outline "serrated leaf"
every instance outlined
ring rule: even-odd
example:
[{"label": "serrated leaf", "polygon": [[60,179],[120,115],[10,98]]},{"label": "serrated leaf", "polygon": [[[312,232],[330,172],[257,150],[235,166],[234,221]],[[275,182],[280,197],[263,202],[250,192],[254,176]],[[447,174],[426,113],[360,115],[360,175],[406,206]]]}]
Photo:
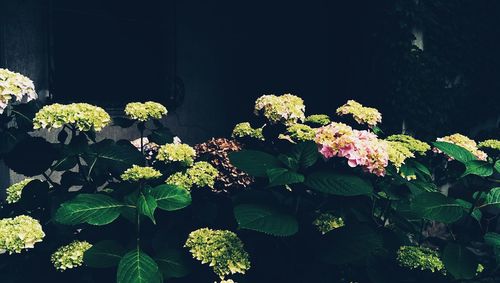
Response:
[{"label": "serrated leaf", "polygon": [[438,141],[439,142],[433,142],[433,144],[436,148],[440,150],[450,157],[460,162],[465,163],[472,160],[477,160],[477,159],[471,152],[464,148],[454,144],[446,142],[442,142]]},{"label": "serrated leaf", "polygon": [[299,163],[301,167],[306,168],[307,168],[313,165],[317,162],[319,156],[317,146],[314,142],[310,141],[306,142],[303,142],[296,145],[292,148],[292,155]]},{"label": "serrated leaf", "polygon": [[413,159],[410,159],[404,162],[408,163],[407,164],[414,167],[419,171],[429,177],[433,176],[432,175],[428,168],[426,166],[419,162]]},{"label": "serrated leaf", "polygon": [[293,171],[295,171],[298,169],[299,165],[298,160],[297,160],[293,157],[283,154],[281,154],[278,156],[278,160],[279,160],[289,169]]},{"label": "serrated leaf", "polygon": [[124,248],[121,245],[114,241],[106,240],[107,241],[102,241],[95,244],[88,250],[84,253],[84,261],[85,265],[95,268],[107,268],[117,266],[125,252]]},{"label": "serrated leaf", "polygon": [[270,187],[291,184],[300,183],[304,182],[304,175],[289,170],[285,168],[273,168],[266,171],[269,178],[269,183],[268,187]]},{"label": "serrated leaf", "polygon": [[54,219],[61,224],[72,225],[87,223],[93,225],[105,225],[114,221],[120,214],[120,211],[125,205],[108,196],[100,194],[78,194],[73,200],[63,203],[56,212]]},{"label": "serrated leaf", "polygon": [[500,173],[500,160],[497,160],[494,165],[495,170],[499,173]]},{"label": "serrated leaf", "polygon": [[169,211],[173,211],[181,209],[190,205],[192,200],[190,192],[183,188],[173,185],[164,184],[156,187],[149,190],[150,195],[155,198],[159,208],[163,210]]},{"label": "serrated leaf", "polygon": [[463,177],[471,174],[483,177],[487,177],[493,174],[493,165],[485,161],[477,160],[473,160],[465,163],[466,169],[462,176]]},{"label": "serrated leaf", "polygon": [[119,144],[111,140],[107,139],[94,144],[90,148],[91,151],[86,158],[86,162],[91,165],[92,168],[98,168],[102,171],[112,171],[120,175],[121,173],[135,164],[143,164],[143,157],[139,150],[138,150],[131,145]]},{"label": "serrated leaf", "polygon": [[146,216],[151,219],[151,220],[155,225],[156,223],[154,216],[154,213],[158,205],[156,199],[152,196],[147,193],[142,193],[142,191],[139,195],[137,202],[137,208],[139,213]]},{"label": "serrated leaf", "polygon": [[170,278],[180,278],[184,277],[189,274],[189,260],[188,254],[180,250],[174,249],[166,249],[159,251],[155,259],[165,279]]},{"label": "serrated leaf", "polygon": [[425,192],[418,195],[414,199],[411,204],[411,208],[416,214],[425,219],[437,221],[445,223],[452,223],[460,219],[464,214],[465,210],[459,203],[452,199],[447,197],[440,193],[436,192]]},{"label": "serrated leaf", "polygon": [[273,208],[265,206],[253,204],[242,204],[234,207],[234,212],[239,228],[244,229],[253,230],[275,236],[290,236],[298,232],[298,222],[293,216],[277,210]]},{"label": "serrated leaf", "polygon": [[275,157],[267,153],[259,151],[251,150],[241,150],[243,151],[233,152],[229,153],[229,158],[232,164],[239,169],[253,176],[260,177],[266,177],[267,170],[274,168],[278,168],[282,167],[281,162]]},{"label": "serrated leaf", "polygon": [[500,187],[494,187],[496,188],[492,188],[486,195],[483,206],[491,206],[496,208],[500,208]]},{"label": "serrated leaf", "polygon": [[304,184],[308,187],[315,190],[326,193],[334,195],[349,196],[354,196],[370,194],[373,190],[372,184],[365,180],[353,175],[346,175],[334,173],[322,172],[316,172],[318,173],[313,173],[307,176]]},{"label": "serrated leaf", "polygon": [[117,283],[161,283],[162,279],[159,273],[158,266],[154,260],[145,253],[138,248],[136,248],[123,256],[119,263],[117,274]]},{"label": "serrated leaf", "polygon": [[447,271],[456,279],[470,279],[474,277],[476,273],[478,263],[474,254],[469,250],[463,246],[455,243],[449,243],[445,248],[443,252],[443,262]]}]

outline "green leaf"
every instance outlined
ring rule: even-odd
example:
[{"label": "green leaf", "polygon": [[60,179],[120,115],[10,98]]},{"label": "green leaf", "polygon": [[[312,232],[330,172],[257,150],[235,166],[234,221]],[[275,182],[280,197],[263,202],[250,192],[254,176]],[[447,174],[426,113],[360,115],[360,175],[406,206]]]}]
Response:
[{"label": "green leaf", "polygon": [[187,254],[180,250],[174,249],[165,249],[160,251],[159,252],[155,259],[165,279],[170,278],[180,278],[184,277],[190,273],[189,265],[190,259]]},{"label": "green leaf", "polygon": [[493,232],[489,232],[484,235],[484,240],[487,245],[489,245],[494,248],[500,248],[500,234]]},{"label": "green leaf", "polygon": [[151,220],[155,225],[156,223],[154,216],[154,213],[158,205],[156,200],[154,197],[147,193],[146,194],[141,192],[138,197],[137,204],[137,208],[140,214],[144,215],[151,219]]},{"label": "green leaf", "polygon": [[426,166],[419,162],[413,159],[408,159],[405,163],[415,168],[422,173],[429,177],[433,176],[432,175],[428,168]]},{"label": "green leaf", "polygon": [[161,283],[162,279],[159,272],[158,266],[154,260],[145,253],[138,248],[137,248],[124,255],[119,263],[117,274],[117,283]]},{"label": "green leaf", "polygon": [[495,208],[500,208],[500,187],[494,187],[496,188],[492,188],[486,195],[485,200],[483,206],[491,206]]},{"label": "green leaf", "polygon": [[447,197],[440,193],[436,192],[425,192],[416,196],[411,205],[411,209],[421,217],[428,220],[432,220],[441,222],[446,223],[452,223],[460,219],[464,214],[464,209],[459,203],[452,199]]},{"label": "green leaf", "polygon": [[299,165],[298,161],[294,158],[284,154],[280,154],[277,158],[289,169],[293,171],[297,171],[299,166]]},{"label": "green leaf", "polygon": [[463,177],[468,175],[471,174],[483,177],[487,177],[493,174],[493,165],[485,161],[477,160],[472,160],[465,163],[466,169],[462,176]]},{"label": "green leaf", "polygon": [[267,174],[269,178],[269,187],[284,185],[289,184],[300,183],[304,182],[304,175],[289,170],[284,168],[275,168],[267,170]]},{"label": "green leaf", "polygon": [[168,128],[159,128],[161,129],[156,129],[152,131],[150,135],[148,136],[148,140],[151,142],[161,145],[174,142],[173,141],[174,135]]},{"label": "green leaf", "polygon": [[120,261],[125,252],[124,248],[121,245],[114,241],[106,240],[107,241],[102,241],[95,244],[88,250],[84,253],[84,259],[85,265],[95,268],[108,268],[116,266]]},{"label": "green leaf", "polygon": [[477,269],[478,263],[475,256],[471,251],[464,247],[458,244],[454,243],[449,243],[445,248],[443,252],[443,262],[447,271],[456,279],[470,279],[474,277]]},{"label": "green leaf", "polygon": [[352,225],[348,225],[334,230],[325,235],[325,243],[320,245],[321,249],[320,253],[323,260],[328,263],[335,264],[344,264],[360,260],[383,251],[383,237],[369,226],[356,224]]},{"label": "green leaf", "polygon": [[457,145],[450,143],[437,141],[439,142],[433,142],[433,144],[436,148],[440,150],[450,157],[460,162],[465,163],[472,160],[477,160],[477,158],[470,152],[466,149]]},{"label": "green leaf", "polygon": [[367,181],[356,176],[352,175],[346,175],[334,173],[320,172],[316,172],[318,173],[313,173],[307,176],[304,184],[308,187],[315,190],[326,193],[334,195],[349,196],[354,196],[370,194],[373,190],[372,185]]},{"label": "green leaf", "polygon": [[235,207],[234,210],[235,217],[240,229],[253,230],[275,236],[290,236],[298,232],[298,222],[293,216],[274,209],[270,207],[253,204],[242,204]]},{"label": "green leaf", "polygon": [[282,167],[281,162],[275,157],[267,153],[259,151],[251,150],[241,150],[243,151],[233,152],[229,153],[229,158],[232,164],[241,170],[253,176],[260,177],[266,177],[267,170],[274,168],[278,168]]},{"label": "green leaf", "polygon": [[7,154],[5,155],[4,160],[6,165],[15,172],[29,177],[39,175],[45,172],[57,158],[57,151],[54,149],[52,144],[39,137],[32,137],[23,140],[16,144],[12,150]]},{"label": "green leaf", "polygon": [[113,125],[120,126],[118,127],[124,128],[128,128],[132,126],[135,122],[134,120],[122,117],[114,117],[113,120]]},{"label": "green leaf", "polygon": [[181,209],[186,207],[191,204],[191,197],[190,192],[185,189],[184,188],[172,185],[165,184],[156,187],[149,190],[149,194],[154,197],[156,201],[159,208],[168,211],[173,211]]},{"label": "green leaf", "polygon": [[93,225],[105,225],[114,221],[120,214],[120,211],[125,205],[108,196],[100,194],[78,194],[73,200],[63,203],[56,212],[54,220],[62,224],[71,225],[86,223]]},{"label": "green leaf", "polygon": [[495,170],[499,173],[500,173],[500,160],[497,160],[494,165]]},{"label": "green leaf", "polygon": [[90,146],[91,151],[86,159],[87,164],[92,168],[97,167],[102,171],[111,171],[117,174],[121,174],[121,173],[135,164],[143,164],[143,157],[139,150],[138,150],[131,145],[118,144],[111,140],[107,139]]},{"label": "green leaf", "polygon": [[292,148],[292,155],[295,159],[299,161],[300,166],[304,168],[307,168],[313,165],[317,162],[319,156],[317,146],[314,142],[310,141],[306,142],[303,142],[296,145]]},{"label": "green leaf", "polygon": [[[460,204],[465,210],[466,211],[470,211],[472,204],[469,202],[462,199],[456,199],[456,202]],[[471,216],[476,220],[479,222],[480,222],[482,217],[482,213],[479,209],[475,208],[472,212]]]}]

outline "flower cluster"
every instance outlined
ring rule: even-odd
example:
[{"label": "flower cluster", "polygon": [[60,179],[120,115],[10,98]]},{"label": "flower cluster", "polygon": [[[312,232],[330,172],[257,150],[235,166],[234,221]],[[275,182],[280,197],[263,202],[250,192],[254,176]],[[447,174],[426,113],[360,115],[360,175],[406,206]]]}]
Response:
[{"label": "flower cluster", "polygon": [[173,143],[167,144],[161,146],[158,150],[157,156],[156,157],[157,159],[166,163],[176,162],[180,162],[186,166],[191,166],[193,163],[196,155],[196,151],[190,146],[186,144],[178,143]]},{"label": "flower cluster", "polygon": [[297,123],[287,127],[287,132],[290,138],[295,141],[307,141],[314,140],[316,134],[316,130],[306,125]]},{"label": "flower cluster", "polygon": [[359,166],[368,172],[381,176],[385,175],[385,168],[388,164],[387,142],[378,139],[376,135],[367,131],[354,130],[350,127],[342,123],[331,122],[333,123],[319,128],[316,134],[315,141],[318,145],[320,153],[327,159],[331,158],[335,156],[347,158],[349,167],[354,167]]},{"label": "flower cluster", "polygon": [[122,179],[126,181],[135,182],[143,180],[154,179],[161,177],[162,175],[159,171],[151,167],[142,167],[137,165],[133,165],[133,166],[125,171],[121,176]]},{"label": "flower cluster", "polygon": [[323,126],[329,124],[331,121],[329,116],[324,114],[315,114],[307,117],[305,120],[306,123],[310,123],[319,126]]},{"label": "flower cluster", "polygon": [[478,146],[480,148],[487,148],[491,149],[498,150],[500,151],[500,140],[490,139],[488,140],[486,140],[479,143]]},{"label": "flower cluster", "polygon": [[162,104],[155,102],[149,101],[144,103],[136,102],[128,103],[125,108],[125,113],[132,119],[137,120],[141,122],[144,122],[150,119],[160,119],[168,112],[166,108]]},{"label": "flower cluster", "polygon": [[336,113],[339,115],[348,115],[348,114],[352,115],[355,121],[360,124],[367,124],[370,128],[375,126],[382,121],[382,117],[380,113],[377,109],[369,107],[365,107],[361,104],[353,100],[348,100],[348,102],[342,106],[337,109]]},{"label": "flower cluster", "polygon": [[33,121],[34,129],[46,128],[49,129],[56,129],[61,127],[66,124],[74,126],[78,131],[88,131],[94,129],[95,131],[99,131],[110,123],[111,119],[108,113],[102,108],[85,103],[74,103],[66,105],[56,103],[45,106],[38,112],[37,112]]},{"label": "flower cluster", "polygon": [[0,254],[7,252],[10,254],[15,253],[20,253],[23,249],[34,248],[35,243],[41,242],[45,235],[38,220],[34,219],[29,216],[23,215],[12,218],[5,218],[0,220]]},{"label": "flower cluster", "polygon": [[232,137],[235,138],[240,138],[249,137],[261,140],[264,140],[263,131],[262,133],[262,128],[255,129],[251,127],[250,123],[248,122],[243,122],[236,125],[235,126],[232,132]]},{"label": "flower cluster", "polygon": [[305,120],[305,106],[303,101],[300,97],[289,94],[285,94],[280,96],[272,95],[264,95],[258,98],[255,103],[255,114],[258,115],[261,113],[273,124],[279,123],[290,124]]},{"label": "flower cluster", "polygon": [[197,157],[201,158],[202,160],[206,160],[220,172],[217,177],[215,185],[213,189],[216,192],[228,191],[230,189],[235,189],[248,187],[253,182],[253,178],[244,172],[232,165],[229,159],[229,153],[242,150],[241,144],[236,141],[223,138],[213,138],[206,142],[196,145],[195,149],[197,153]]},{"label": "flower cluster", "polygon": [[395,141],[388,141],[387,144],[387,149],[389,161],[395,166],[398,171],[405,162],[406,159],[415,157],[415,156],[411,150],[403,143]]},{"label": "flower cluster", "polygon": [[51,256],[51,261],[56,269],[63,271],[69,269],[77,267],[83,265],[83,261],[84,253],[93,246],[91,244],[85,241],[74,241],[67,245],[61,247],[56,250]]},{"label": "flower cluster", "polygon": [[[451,135],[436,139],[439,141],[451,143],[457,145],[466,149],[469,151],[480,160],[486,160],[488,155],[484,152],[478,149],[478,147],[475,141],[463,135],[457,133],[452,135]],[[441,151],[434,147],[433,151],[440,153],[441,153]],[[450,161],[453,158],[449,157]]]},{"label": "flower cluster", "polygon": [[190,190],[192,186],[203,187],[208,187],[213,188],[215,184],[215,181],[219,174],[218,170],[209,163],[204,161],[200,161],[195,163],[192,167],[188,168],[185,172],[178,172],[171,175],[166,181],[167,184],[175,185],[183,187],[188,190]]},{"label": "flower cluster", "polygon": [[19,201],[21,199],[22,191],[26,185],[32,181],[34,180],[30,178],[24,180],[12,185],[6,189],[6,199],[7,203],[15,203]]},{"label": "flower cluster", "polygon": [[438,271],[445,272],[444,265],[439,257],[437,252],[431,249],[425,247],[407,246],[401,246],[397,252],[397,260],[401,266],[411,269],[429,270],[433,272]]},{"label": "flower cluster", "polygon": [[204,264],[209,264],[217,275],[222,279],[226,276],[231,274],[240,273],[244,274],[250,267],[249,255],[244,249],[243,244],[236,234],[230,231],[224,230],[214,230],[207,228],[201,228],[190,233],[184,247],[189,248],[191,253],[195,259],[199,260]]},{"label": "flower cluster", "polygon": [[392,135],[386,138],[387,141],[398,142],[404,146],[409,150],[414,153],[418,153],[420,155],[425,155],[427,151],[431,149],[429,144],[426,143],[412,137],[408,135],[400,134],[395,134],[397,135]]},{"label": "flower cluster", "polygon": [[322,213],[313,221],[313,225],[323,234],[325,234],[333,230],[345,226],[344,221],[341,217],[337,217],[332,214],[328,213]]},{"label": "flower cluster", "polygon": [[33,82],[28,78],[18,73],[13,72],[6,69],[0,69],[0,114],[2,114],[9,103],[26,103],[30,101],[35,100],[37,96]]}]

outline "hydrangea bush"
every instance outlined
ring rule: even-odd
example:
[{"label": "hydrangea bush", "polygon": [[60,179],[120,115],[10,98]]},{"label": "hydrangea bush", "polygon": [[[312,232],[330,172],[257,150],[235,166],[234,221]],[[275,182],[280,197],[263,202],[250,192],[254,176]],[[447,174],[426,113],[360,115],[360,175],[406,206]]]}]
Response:
[{"label": "hydrangea bush", "polygon": [[[0,116],[0,158],[14,171],[27,177],[7,188],[0,215],[0,266],[2,282],[35,282],[42,278],[49,282],[116,282],[120,283],[205,282],[499,282],[500,234],[497,226],[500,204],[500,167],[499,140],[474,140],[459,133],[424,141],[406,133],[384,133],[381,112],[351,100],[329,114],[307,114],[304,100],[291,94],[261,96],[254,105],[255,121],[238,123],[227,138],[216,138],[191,146],[180,141],[162,122],[168,109],[157,102],[136,102],[126,105],[122,116],[112,118],[102,107],[82,103],[38,105],[36,101],[18,98],[22,91],[33,97],[30,85],[0,75],[0,91],[8,105]],[[105,127],[129,128],[138,138],[132,141],[107,139],[100,131]],[[57,138],[50,141],[40,137],[40,131],[54,131]],[[18,88],[3,93],[8,82]]]}]

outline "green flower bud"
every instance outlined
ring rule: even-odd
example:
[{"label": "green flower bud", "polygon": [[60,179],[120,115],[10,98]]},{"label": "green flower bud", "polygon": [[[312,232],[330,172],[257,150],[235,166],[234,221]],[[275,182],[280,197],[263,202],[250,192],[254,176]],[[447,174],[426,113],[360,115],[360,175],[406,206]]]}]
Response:
[{"label": "green flower bud", "polygon": [[56,250],[51,256],[51,261],[56,269],[63,271],[67,269],[71,269],[83,265],[83,260],[85,252],[93,246],[85,241],[74,241],[67,245],[61,247]]},{"label": "green flower bud", "polygon": [[439,257],[438,253],[435,251],[425,247],[407,246],[401,246],[397,253],[397,260],[401,266],[406,268],[413,269],[428,270],[432,272],[439,271],[443,273],[445,272],[444,264]]},{"label": "green flower bud", "polygon": [[322,114],[315,114],[307,117],[305,121],[306,123],[310,123],[314,124],[318,126],[323,126],[328,125],[331,121],[330,117],[328,115]]},{"label": "green flower bud", "polygon": [[175,173],[170,176],[166,181],[166,183],[183,187],[189,190],[194,186],[201,187],[208,187],[213,188],[215,184],[215,181],[219,173],[217,169],[213,167],[210,163],[203,161],[194,163],[192,167],[187,169],[184,173],[180,172]]},{"label": "green flower bud", "polygon": [[243,244],[236,234],[230,231],[224,230],[214,230],[207,228],[202,228],[190,233],[186,242],[185,245],[190,251],[194,258],[202,262],[202,264],[209,264],[217,275],[222,279],[228,275],[238,273],[244,274],[250,267],[249,255],[244,249]]},{"label": "green flower bud", "polygon": [[400,134],[396,134],[398,135],[392,135],[386,138],[387,141],[399,142],[403,145],[409,150],[414,153],[417,153],[421,155],[425,155],[427,151],[431,150],[430,149],[430,145],[426,143],[412,137],[408,135]]},{"label": "green flower bud", "polygon": [[80,131],[91,131],[89,130],[101,131],[104,127],[110,123],[111,119],[108,113],[103,109],[99,107],[84,103],[74,103],[66,105],[56,103],[56,104],[47,105],[37,112],[33,121],[34,129],[46,128],[47,130],[60,128],[65,125],[69,125],[73,126]]},{"label": "green flower bud", "polygon": [[480,148],[488,148],[500,151],[500,140],[490,139],[488,140],[486,140],[479,143],[478,146]]},{"label": "green flower bud", "polygon": [[35,243],[42,241],[45,235],[40,224],[37,220],[25,215],[21,215],[13,218],[5,218],[0,220],[0,254],[7,252],[10,254],[15,253],[20,253],[23,249],[34,248]]},{"label": "green flower bud", "polygon": [[143,180],[155,179],[161,177],[162,175],[159,171],[151,167],[143,167],[135,165],[133,165],[133,166],[125,171],[121,176],[122,179],[126,181],[135,182]]},{"label": "green flower bud", "polygon": [[408,148],[404,143],[395,141],[389,141],[387,142],[388,146],[387,149],[389,161],[395,166],[398,171],[405,162],[406,159],[415,157],[414,155]]},{"label": "green flower bud", "polygon": [[251,127],[250,123],[248,122],[243,122],[236,125],[235,126],[232,132],[232,137],[235,138],[240,138],[249,137],[261,140],[265,140],[262,132],[262,128],[255,129]]},{"label": "green flower bud", "polygon": [[186,144],[178,143],[173,143],[169,144],[166,144],[160,147],[156,159],[168,163],[175,162],[179,162],[187,166],[191,166],[193,163],[196,155],[196,151],[190,146]]},{"label": "green flower bud", "polygon": [[30,178],[24,180],[12,185],[6,189],[6,199],[7,203],[11,203],[10,204],[18,202],[21,199],[22,191],[26,185],[32,181],[34,180]]},{"label": "green flower bud", "polygon": [[149,102],[142,103],[138,102],[128,103],[125,108],[125,112],[131,119],[140,121],[144,122],[150,119],[160,119],[167,114],[167,110],[164,106],[159,103],[148,101]]},{"label": "green flower bud", "polygon": [[316,134],[316,130],[306,125],[302,124],[294,124],[286,128],[289,135],[292,140],[297,141],[309,141],[314,140]]}]

